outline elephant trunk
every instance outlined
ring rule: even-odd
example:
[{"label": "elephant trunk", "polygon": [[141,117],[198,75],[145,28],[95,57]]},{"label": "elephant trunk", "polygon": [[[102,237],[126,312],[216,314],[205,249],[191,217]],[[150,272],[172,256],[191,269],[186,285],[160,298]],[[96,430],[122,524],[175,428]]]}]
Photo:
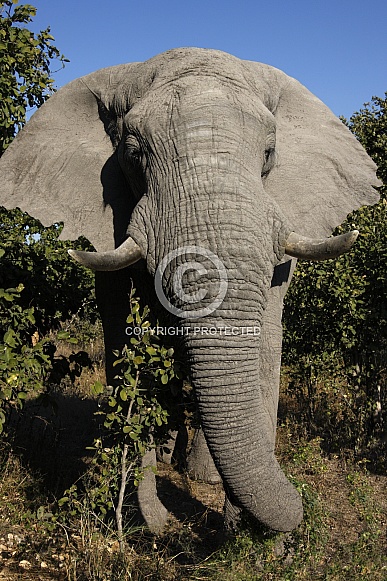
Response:
[{"label": "elephant trunk", "polygon": [[[197,397],[204,433],[216,466],[221,475],[230,500],[250,513],[257,520],[276,530],[286,531],[294,529],[302,519],[302,503],[297,491],[287,480],[274,456],[273,419],[276,415],[264,395],[259,377],[260,329],[264,314],[274,267],[281,260],[290,229],[278,208],[266,199],[260,177],[233,171],[236,162],[229,160],[229,154],[219,153],[214,168],[197,160],[184,170],[184,160],[180,159],[179,173],[173,183],[183,182],[187,186],[179,189],[178,219],[170,220],[177,213],[173,195],[158,199],[153,191],[137,205],[128,232],[141,248],[147,248],[147,269],[155,275],[155,287],[160,301],[167,310],[175,315],[185,330],[183,340],[192,383]],[[147,217],[155,216],[161,202],[163,206],[157,223]]]},{"label": "elephant trunk", "polygon": [[[259,338],[256,334],[256,328],[252,323],[251,327],[233,327],[233,337],[204,338],[198,325],[192,329],[187,345],[188,356],[191,362],[191,378],[196,393],[204,431],[211,454],[224,481],[227,493],[231,501],[238,506],[247,510],[252,516],[272,529],[282,531],[291,531],[302,521],[302,503],[299,494],[286,478],[275,457],[271,416],[259,386],[258,367]],[[252,328],[252,335],[246,331]]]}]

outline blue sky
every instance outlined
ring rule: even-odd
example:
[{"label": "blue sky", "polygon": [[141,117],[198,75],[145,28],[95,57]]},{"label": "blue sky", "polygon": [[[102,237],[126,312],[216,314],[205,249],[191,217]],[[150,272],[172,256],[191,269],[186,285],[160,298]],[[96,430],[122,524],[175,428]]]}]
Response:
[{"label": "blue sky", "polygon": [[362,1],[356,0],[277,0],[271,3],[266,0],[212,1],[197,0],[189,2],[182,0],[65,0],[27,0],[39,10],[31,28],[36,31],[50,26],[57,47],[70,61],[64,70],[54,74],[56,86],[60,87],[75,78],[103,67],[128,62],[145,60],[167,49],[182,46],[194,46],[220,49],[242,58],[263,62],[278,67],[304,84],[330,107],[336,114],[348,117],[374,95],[383,97],[387,89],[387,0]]}]

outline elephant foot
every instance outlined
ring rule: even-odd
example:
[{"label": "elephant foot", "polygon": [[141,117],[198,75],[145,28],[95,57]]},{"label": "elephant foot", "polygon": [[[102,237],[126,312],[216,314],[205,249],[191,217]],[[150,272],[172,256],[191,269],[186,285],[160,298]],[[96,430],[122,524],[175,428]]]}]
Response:
[{"label": "elephant foot", "polygon": [[[245,514],[242,509],[234,505],[226,494],[224,506],[224,516],[225,538],[233,537],[240,532],[243,527],[243,518]],[[286,565],[291,565],[294,557],[294,535],[290,532],[279,532],[271,531],[271,535],[275,535],[273,546],[272,548],[273,554],[276,558],[283,558],[283,563]],[[261,530],[265,530],[264,524],[262,525],[263,529]],[[266,535],[268,530],[267,528],[265,533]],[[263,540],[265,535],[261,536]]]},{"label": "elephant foot", "polygon": [[169,433],[169,437],[167,441],[161,445],[157,447],[156,451],[157,461],[162,462],[166,464],[171,464],[173,460],[172,460],[176,443],[178,432],[177,430],[171,430]]},{"label": "elephant foot", "polygon": [[158,498],[156,484],[156,477],[151,467],[157,466],[156,457],[156,453],[155,448],[147,451],[142,460],[141,467],[144,471],[144,476],[138,485],[137,495],[140,512],[147,526],[152,533],[157,534],[161,534],[166,524],[168,517],[168,511]]},{"label": "elephant foot", "polygon": [[222,483],[222,480],[217,470],[207,445],[202,428],[196,430],[192,443],[191,449],[187,459],[187,467],[188,475],[194,480],[198,480],[210,484]]},{"label": "elephant foot", "polygon": [[292,534],[288,532],[286,533],[280,533],[276,539],[273,550],[275,557],[279,557],[283,558],[283,562],[285,566],[291,565],[294,559],[294,553],[295,555],[294,546],[294,538]]},{"label": "elephant foot", "polygon": [[226,533],[233,535],[237,533],[240,529],[242,516],[242,509],[234,505],[229,499],[226,494],[225,500],[223,512],[224,512],[224,525]]},{"label": "elephant foot", "polygon": [[178,430],[171,430],[169,433],[169,438],[165,443],[157,447],[156,456],[157,454],[157,460],[166,464],[172,464],[179,470],[185,470],[186,466],[186,451],[188,443],[187,427],[183,424],[179,425]]}]

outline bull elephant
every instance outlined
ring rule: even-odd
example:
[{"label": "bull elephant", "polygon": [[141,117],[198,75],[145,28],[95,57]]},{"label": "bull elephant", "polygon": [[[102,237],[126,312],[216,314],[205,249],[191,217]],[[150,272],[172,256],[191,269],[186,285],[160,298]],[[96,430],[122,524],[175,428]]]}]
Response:
[{"label": "bull elephant", "polygon": [[95,246],[97,253],[73,252],[73,257],[97,271],[97,293],[103,320],[108,361],[112,347],[123,342],[129,279],[136,278],[136,288],[160,303],[168,321],[181,331],[179,339],[197,398],[206,441],[232,506],[246,510],[254,519],[277,531],[292,531],[302,520],[302,500],[282,471],[274,455],[282,329],[281,324],[282,301],[292,273],[291,257],[311,259],[331,258],[349,249],[358,233],[326,238],[351,210],[377,201],[375,166],[350,132],[321,101],[295,80],[272,66],[242,60],[217,50],[186,48],[170,50],[145,62],[106,68],[71,82],[56,93],[34,115],[7,150],[0,163],[0,204],[24,209],[47,225],[63,220],[62,238],[73,239],[84,234]]}]

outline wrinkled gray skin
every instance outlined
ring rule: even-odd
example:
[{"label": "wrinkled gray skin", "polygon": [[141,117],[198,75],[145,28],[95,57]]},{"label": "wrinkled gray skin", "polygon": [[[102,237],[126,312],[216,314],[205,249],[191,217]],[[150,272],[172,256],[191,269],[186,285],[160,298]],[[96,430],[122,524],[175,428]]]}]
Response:
[{"label": "wrinkled gray skin", "polygon": [[[193,245],[207,248],[221,259],[228,273],[228,289],[222,304],[209,316],[176,321],[185,328],[234,326],[242,332],[235,336],[194,334],[184,337],[182,345],[198,401],[206,440],[231,502],[249,512],[256,520],[276,530],[289,531],[302,521],[302,501],[279,467],[274,452],[280,359],[282,298],[289,282],[289,259],[284,254],[284,242],[292,229],[313,237],[329,235],[350,210],[378,200],[371,184],[376,184],[374,165],[356,140],[335,116],[298,82],[271,66],[240,60],[222,52],[203,49],[173,49],[146,62],[107,68],[72,82],[57,93],[37,112],[3,157],[0,164],[0,202],[9,207],[19,206],[47,224],[61,220],[65,223],[63,238],[88,237],[98,250],[109,250],[130,235],[138,244],[146,260],[117,273],[99,273],[97,287],[104,324],[107,352],[123,340],[129,279],[133,274],[138,291],[153,293],[152,278],[163,257],[178,247]],[[212,262],[203,261],[208,273],[202,278],[192,271],[183,278],[186,293],[198,292],[203,284],[208,292],[201,304],[206,307],[218,291],[218,277]],[[165,295],[174,301],[171,280],[172,264],[163,283]],[[261,336],[243,336],[242,328],[261,326]]]}]

